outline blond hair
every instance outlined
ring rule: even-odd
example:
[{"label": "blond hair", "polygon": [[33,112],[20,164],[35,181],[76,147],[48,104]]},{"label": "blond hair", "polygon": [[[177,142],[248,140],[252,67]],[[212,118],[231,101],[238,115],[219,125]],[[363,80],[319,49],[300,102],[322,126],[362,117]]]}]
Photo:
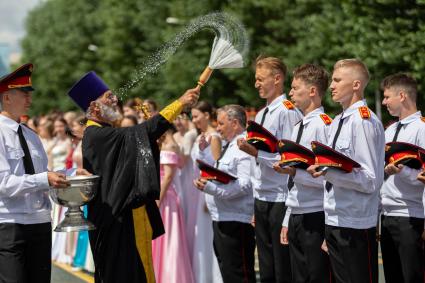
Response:
[{"label": "blond hair", "polygon": [[360,77],[359,79],[360,79],[364,82],[364,86],[366,86],[369,81],[370,77],[370,75],[367,67],[361,60],[354,58],[350,58],[352,59],[343,59],[336,62],[333,69],[334,71],[340,68],[349,68],[355,71]]},{"label": "blond hair", "polygon": [[277,74],[278,73],[282,75],[283,77],[283,81],[285,80],[287,73],[287,67],[284,63],[283,61],[278,58],[274,57],[266,57],[262,55],[261,55],[256,58],[255,64],[255,68],[263,68],[263,67],[271,70],[273,74]]}]

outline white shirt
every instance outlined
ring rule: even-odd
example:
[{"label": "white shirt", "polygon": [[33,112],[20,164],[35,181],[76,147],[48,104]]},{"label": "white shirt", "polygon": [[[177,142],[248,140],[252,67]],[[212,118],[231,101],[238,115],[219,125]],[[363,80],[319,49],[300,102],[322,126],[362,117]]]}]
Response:
[{"label": "white shirt", "polygon": [[352,105],[341,114],[335,117],[334,121],[332,122],[328,141],[328,145],[331,146],[338,127],[339,119],[344,119],[340,134],[337,140],[335,150],[345,155],[358,162],[362,166],[359,168],[354,168],[351,173],[345,173],[335,169],[329,169],[324,178],[333,184],[333,188],[329,192],[325,191],[325,199],[324,203],[325,217],[325,221],[327,225],[360,229],[367,229],[376,226],[378,214],[379,196],[379,190],[382,185],[384,176],[384,153],[385,141],[384,130],[382,124],[376,115],[370,111],[370,118],[361,118],[359,107],[366,106],[366,101],[358,101]]},{"label": "white shirt", "polygon": [[48,194],[49,185],[47,175],[47,166],[48,160],[42,144],[37,134],[25,126],[21,126],[26,141],[30,152],[35,171],[34,175],[25,174],[23,160],[24,152],[20,144],[19,137],[17,131],[20,124],[4,115],[0,115],[0,223],[10,223],[31,224],[51,222],[50,211],[51,206]]},{"label": "white shirt", "polygon": [[251,156],[239,149],[237,145],[237,139],[245,137],[246,132],[232,139],[225,153],[219,161],[218,169],[237,177],[237,180],[224,184],[213,181],[208,181],[204,189],[206,195],[205,199],[213,221],[237,221],[245,223],[250,223],[253,213],[254,201],[250,179],[250,170]]},{"label": "white shirt", "polygon": [[[274,202],[285,202],[287,197],[288,190],[287,188],[288,176],[276,172],[273,168],[273,164],[281,159],[279,153],[269,153],[258,149],[258,155],[256,159],[252,156],[251,161],[251,168],[252,174],[251,181],[253,186],[255,198],[263,201]],[[254,121],[260,124],[265,109],[268,108],[269,110],[265,117],[263,127],[272,133],[278,140],[283,139],[290,139],[295,124],[302,118],[301,112],[297,109],[288,109],[283,103],[286,98],[285,93],[274,100],[274,101],[258,112]]]},{"label": "white shirt", "polygon": [[[381,188],[381,199],[382,211],[384,215],[410,217],[424,218],[424,209],[422,201],[422,197],[424,190],[424,184],[417,180],[417,175],[421,171],[404,166],[402,170],[398,174],[390,175]],[[425,148],[425,122],[421,120],[421,113],[417,112],[389,126],[385,132],[386,142],[392,142],[399,122],[403,125],[399,133],[396,141],[410,143]]]},{"label": "white shirt", "polygon": [[[323,177],[314,178],[305,170],[298,168],[296,170],[296,174],[293,179],[294,185],[288,194],[288,197],[286,201],[287,210],[283,222],[283,226],[288,227],[289,216],[292,214],[302,214],[323,211],[324,190],[323,185]],[[311,141],[318,141],[327,145],[329,136],[330,124],[326,124],[320,115],[324,115],[324,111],[323,107],[319,107],[306,115],[302,121],[304,127],[299,144],[311,150]],[[298,123],[293,130],[291,140],[296,141],[301,123]]]}]

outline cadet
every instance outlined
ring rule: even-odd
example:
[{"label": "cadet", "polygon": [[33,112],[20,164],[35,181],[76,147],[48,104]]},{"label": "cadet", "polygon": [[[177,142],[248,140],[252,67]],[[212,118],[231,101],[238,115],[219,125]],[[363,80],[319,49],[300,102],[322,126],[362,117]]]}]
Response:
[{"label": "cadet", "polygon": [[33,68],[33,64],[25,64],[10,74],[0,79],[0,144],[0,282],[50,282],[51,272],[51,229],[50,202],[47,192],[50,186],[61,188],[69,186],[64,173],[47,172],[47,157],[39,137],[35,132],[20,123],[20,117],[26,114],[32,103],[32,88],[31,76]]},{"label": "cadet", "polygon": [[[416,169],[408,164],[404,165],[391,162],[385,167],[385,172],[388,176],[381,189],[382,224],[381,245],[384,270],[386,282],[423,282],[423,267],[424,261],[422,233],[424,229],[424,207],[422,201],[424,185],[416,179],[418,174],[421,170],[421,163],[418,159]],[[417,84],[413,77],[406,74],[398,73],[387,77],[380,83],[384,94],[382,105],[386,106],[391,115],[398,118],[398,122],[393,124],[386,129],[385,134],[386,142],[404,142],[394,144],[400,148],[392,149],[390,143],[387,147],[387,151],[408,151],[411,146],[414,154],[418,150],[413,145],[425,148],[425,122],[416,106],[417,92]],[[406,157],[399,154],[402,159],[407,162]]]},{"label": "cadet", "polygon": [[[258,252],[261,282],[291,282],[289,248],[280,244],[280,235],[281,227],[286,208],[285,203],[288,194],[287,183],[288,177],[273,171],[273,164],[281,158],[277,152],[271,153],[256,148],[243,139],[238,139],[238,147],[252,156],[251,164],[252,180],[255,200],[254,206],[255,233]],[[278,139],[290,139],[294,125],[303,117],[282,91],[287,69],[280,59],[272,57],[259,57],[256,61],[255,85],[261,98],[265,99],[268,105],[256,114],[255,121],[266,129]]]},{"label": "cadet", "polygon": [[[329,256],[320,248],[324,239],[325,219],[323,208],[324,189],[323,184],[323,177],[313,178],[305,169],[309,165],[303,161],[301,166],[290,166],[283,169],[278,162],[274,167],[277,172],[289,175],[288,187],[289,193],[286,203],[287,209],[282,229],[281,236],[282,244],[289,244],[293,282],[329,282]],[[293,73],[293,80],[291,86],[290,96],[295,106],[303,112],[304,118],[295,126],[291,139],[294,143],[285,142],[283,146],[282,158],[283,164],[305,160],[311,160],[310,165],[314,164],[314,155],[311,151],[311,158],[305,156],[302,146],[311,149],[311,141],[319,141],[326,144],[330,125],[333,120],[325,114],[321,102],[328,86],[328,74],[322,67],[311,64],[305,64],[295,69]]]},{"label": "cadet", "polygon": [[326,189],[324,202],[325,218],[325,237],[336,282],[378,282],[376,229],[379,200],[379,190],[382,184],[384,175],[383,171],[385,138],[382,124],[376,115],[369,110],[364,99],[364,91],[369,80],[369,73],[364,63],[356,59],[344,59],[335,63],[330,88],[333,101],[342,105],[343,112],[336,116],[331,126],[328,144],[338,152],[342,153],[360,164],[361,168],[355,168],[349,173],[344,173],[339,170],[333,169],[317,172],[318,165],[309,166],[308,171],[315,177],[324,175]]}]

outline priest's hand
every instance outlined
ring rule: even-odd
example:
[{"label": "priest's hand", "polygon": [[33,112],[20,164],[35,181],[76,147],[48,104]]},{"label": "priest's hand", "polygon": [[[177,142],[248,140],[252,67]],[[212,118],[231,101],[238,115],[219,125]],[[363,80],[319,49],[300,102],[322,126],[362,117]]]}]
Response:
[{"label": "priest's hand", "polygon": [[201,191],[203,191],[208,180],[204,178],[199,178],[194,180],[194,184],[197,189]]},{"label": "priest's hand", "polygon": [[307,172],[311,174],[313,178],[317,178],[321,176],[324,176],[325,175],[327,171],[326,170],[324,171],[317,171],[317,168],[321,167],[318,165],[312,165],[307,168]]},{"label": "priest's hand", "polygon": [[76,173],[76,175],[80,175],[89,176],[93,175],[93,174],[86,170],[87,169],[81,168],[77,168]]},{"label": "priest's hand", "polygon": [[178,99],[183,105],[184,106],[194,106],[197,102],[199,98],[200,91],[198,89],[194,88],[195,89],[189,89]]},{"label": "priest's hand", "polygon": [[280,165],[280,162],[277,162],[273,164],[273,169],[277,172],[281,174],[286,174],[291,176],[295,176],[296,172],[296,170],[295,168],[290,166],[282,168]]},{"label": "priest's hand", "polygon": [[384,170],[387,175],[392,175],[400,173],[400,172],[403,168],[404,166],[401,164],[397,165],[397,166],[393,164],[388,164],[385,168]]},{"label": "priest's hand", "polygon": [[417,181],[418,180],[425,184],[425,171],[423,171],[419,173],[417,177]]},{"label": "priest's hand", "polygon": [[240,138],[237,140],[237,144],[240,150],[245,152],[250,155],[256,157],[258,156],[258,150],[252,145],[247,142],[246,139],[242,138]]},{"label": "priest's hand", "polygon": [[70,184],[68,180],[66,180],[66,175],[62,173],[54,172],[48,172],[47,174],[49,185],[54,188],[65,188],[69,186]]}]

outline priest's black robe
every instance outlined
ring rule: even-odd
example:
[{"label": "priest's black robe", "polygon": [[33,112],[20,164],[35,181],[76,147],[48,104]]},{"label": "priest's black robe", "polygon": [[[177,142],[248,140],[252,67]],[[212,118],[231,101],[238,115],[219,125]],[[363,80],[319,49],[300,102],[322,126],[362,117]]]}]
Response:
[{"label": "priest's black robe", "polygon": [[139,283],[146,282],[146,277],[144,267],[136,246],[135,233],[132,210],[145,204],[145,206],[153,232],[152,239],[163,234],[164,230],[160,214],[154,199],[159,199],[160,188],[159,169],[159,151],[156,140],[172,125],[162,116],[158,114],[145,122],[129,128],[113,128],[107,125],[97,126],[88,126],[84,134],[82,143],[83,157],[83,167],[93,174],[100,176],[96,196],[88,205],[88,219],[96,226],[96,230],[88,232],[95,263],[95,282],[110,283],[124,282],[129,283],[135,282]]}]

